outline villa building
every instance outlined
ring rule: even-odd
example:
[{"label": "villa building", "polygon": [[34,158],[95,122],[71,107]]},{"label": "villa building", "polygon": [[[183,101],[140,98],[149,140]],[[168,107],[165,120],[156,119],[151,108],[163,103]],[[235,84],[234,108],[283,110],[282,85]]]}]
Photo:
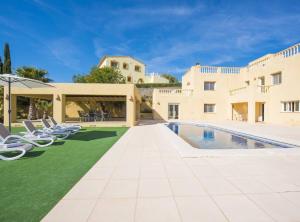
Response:
[{"label": "villa building", "polygon": [[[153,90],[152,110],[154,120],[180,120],[213,121],[227,120],[246,121],[250,123],[261,122],[280,124],[300,125],[300,43],[274,54],[268,54],[251,62],[246,67],[221,67],[196,65],[191,67],[182,78],[182,88],[158,88]],[[140,119],[141,96],[139,91],[133,83],[147,80],[145,73],[145,65],[137,60],[127,57],[106,57],[101,60],[99,67],[107,66],[120,67],[127,79],[127,84],[53,83],[51,88],[37,88],[33,89],[12,87],[12,122],[17,123],[23,120],[18,113],[27,111],[18,109],[18,97],[25,97],[52,101],[53,106],[51,114],[59,122],[71,121],[89,125],[106,124],[133,126]],[[8,90],[5,86],[4,93],[4,124],[8,125]]]},{"label": "villa building", "polygon": [[154,118],[166,120],[174,119],[183,120],[227,120],[246,121],[250,123],[261,122],[280,124],[300,124],[300,89],[299,85],[300,81],[300,44],[295,45],[277,53],[266,55],[251,62],[246,67],[221,67],[196,65],[191,67],[185,74],[182,79],[182,89],[155,89],[153,93],[153,102]]},{"label": "villa building", "polygon": [[146,74],[145,75],[146,71],[146,65],[142,62],[130,56],[106,56],[102,57],[98,65],[99,68],[106,67],[111,67],[119,69],[122,75],[125,77],[126,83],[135,83],[133,84],[142,83],[169,83],[169,80],[156,73]]}]

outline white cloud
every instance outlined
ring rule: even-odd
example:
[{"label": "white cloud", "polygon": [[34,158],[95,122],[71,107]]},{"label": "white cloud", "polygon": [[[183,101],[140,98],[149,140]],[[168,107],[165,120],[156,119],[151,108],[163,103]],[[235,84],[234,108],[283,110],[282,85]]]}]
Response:
[{"label": "white cloud", "polygon": [[115,14],[125,13],[131,15],[155,16],[186,16],[191,15],[204,9],[206,5],[202,4],[199,4],[195,6],[189,5],[174,5],[168,6],[154,5],[150,5],[142,7],[137,7],[125,8],[117,10],[114,11]]},{"label": "white cloud", "polygon": [[66,38],[59,38],[61,39],[56,39],[49,42],[48,46],[49,50],[54,57],[62,64],[67,67],[74,69],[78,69],[80,66],[80,52],[78,48],[72,43],[70,39]]}]

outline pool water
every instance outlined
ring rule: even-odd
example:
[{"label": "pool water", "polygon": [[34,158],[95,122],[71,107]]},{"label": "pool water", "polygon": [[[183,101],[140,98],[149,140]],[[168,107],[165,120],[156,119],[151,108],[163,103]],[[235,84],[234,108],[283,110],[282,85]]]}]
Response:
[{"label": "pool water", "polygon": [[201,125],[187,124],[171,123],[167,125],[171,130],[187,142],[192,146],[196,148],[203,149],[249,149],[272,148],[287,148],[292,147],[291,145],[255,137],[253,136],[241,134],[209,126]]}]

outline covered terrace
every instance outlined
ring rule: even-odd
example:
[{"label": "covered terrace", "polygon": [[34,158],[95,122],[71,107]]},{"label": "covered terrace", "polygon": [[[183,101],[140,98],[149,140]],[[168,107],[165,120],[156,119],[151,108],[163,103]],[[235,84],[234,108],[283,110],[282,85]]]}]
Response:
[{"label": "covered terrace", "polygon": [[[28,101],[31,99],[38,101],[48,101],[49,105],[49,109],[47,109],[47,115],[52,116],[59,122],[77,122],[87,126],[111,126],[131,126],[135,125],[139,117],[139,110],[141,98],[137,90],[133,84],[99,84],[77,83],[56,83],[50,88],[37,88],[33,89],[21,88],[12,88],[12,122],[17,124],[28,118],[29,105],[22,106],[20,101]],[[4,105],[4,124],[8,126],[8,100],[5,98]],[[38,119],[44,116],[44,111],[39,110],[37,116],[32,119]],[[7,95],[7,89],[5,88],[4,95]]]}]

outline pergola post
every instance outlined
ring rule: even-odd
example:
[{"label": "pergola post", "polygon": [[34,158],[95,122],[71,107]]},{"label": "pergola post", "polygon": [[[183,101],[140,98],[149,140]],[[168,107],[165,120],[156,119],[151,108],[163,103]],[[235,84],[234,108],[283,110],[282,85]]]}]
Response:
[{"label": "pergola post", "polygon": [[248,101],[248,123],[255,123],[255,109],[256,111],[255,101],[250,101],[252,100]]},{"label": "pergola post", "polygon": [[126,122],[128,127],[134,126],[135,124],[135,117],[136,113],[135,106],[135,100],[133,96],[129,95],[127,95],[126,98]]},{"label": "pergola post", "polygon": [[12,123],[16,122],[17,118],[17,95],[11,95],[11,119]]},{"label": "pergola post", "polygon": [[62,94],[53,94],[53,117],[57,122],[62,123],[65,121],[65,112],[66,106],[65,108],[66,102],[66,96]]}]

